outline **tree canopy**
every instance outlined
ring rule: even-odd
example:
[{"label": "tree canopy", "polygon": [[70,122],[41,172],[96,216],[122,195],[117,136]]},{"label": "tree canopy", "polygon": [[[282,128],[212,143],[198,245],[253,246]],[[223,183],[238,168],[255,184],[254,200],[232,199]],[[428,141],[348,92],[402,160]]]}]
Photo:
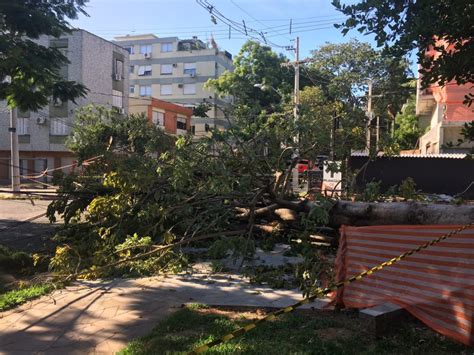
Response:
[{"label": "tree canopy", "polygon": [[79,14],[86,14],[84,8],[87,0],[58,0],[54,1],[42,0],[16,0],[0,2],[0,52],[2,59],[0,63],[0,100],[7,100],[9,107],[17,107],[23,110],[37,110],[47,105],[51,98],[63,101],[72,100],[86,93],[86,89],[83,85],[63,79],[59,73],[61,66],[68,63],[67,58],[57,49],[43,46],[36,42],[42,35],[58,37],[70,31],[68,20],[77,18]]},{"label": "tree canopy", "polygon": [[[350,17],[342,24],[338,25],[345,35],[350,29],[357,29],[360,33],[374,34],[378,45],[392,55],[402,57],[414,50],[418,50],[418,62],[421,66],[422,83],[424,87],[434,83],[444,84],[454,79],[459,84],[474,83],[474,67],[473,63],[474,53],[474,25],[474,8],[471,1],[453,0],[424,1],[406,0],[360,0],[347,6],[339,0],[333,0],[333,5],[341,12]],[[439,51],[439,57],[426,56],[426,52],[433,48]],[[436,43],[438,39],[446,40],[451,49]]]},{"label": "tree canopy", "polygon": [[[292,90],[293,86],[293,74],[286,69],[281,67],[281,64],[288,61],[284,56],[276,54],[270,47],[262,45],[255,41],[249,40],[244,44],[239,52],[234,59],[234,70],[225,72],[219,78],[210,80],[207,85],[212,87],[221,95],[233,95],[236,106],[245,106],[251,109],[254,114],[258,113],[263,109],[271,112],[277,110],[276,106],[282,101],[282,96],[289,94]],[[254,86],[258,84],[264,85],[264,89]]]},{"label": "tree canopy", "polygon": [[389,57],[380,51],[374,50],[369,44],[355,40],[339,44],[327,43],[312,52],[313,60],[310,65],[308,74],[316,77],[315,82],[325,90],[330,98],[341,101],[351,106],[365,107],[367,100],[368,81],[373,80],[373,95],[378,97],[373,102],[374,115],[380,116],[384,119],[391,119],[401,108],[413,89],[408,86],[412,76],[408,62],[402,59]]}]

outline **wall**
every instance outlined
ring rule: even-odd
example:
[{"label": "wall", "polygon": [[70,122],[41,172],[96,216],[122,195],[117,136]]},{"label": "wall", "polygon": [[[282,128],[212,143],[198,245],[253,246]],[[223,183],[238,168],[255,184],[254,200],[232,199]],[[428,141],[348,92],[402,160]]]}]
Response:
[{"label": "wall", "polygon": [[[474,160],[467,159],[463,159],[428,157],[379,157],[374,161],[370,162],[364,172],[358,175],[356,182],[358,188],[362,189],[366,183],[373,181],[381,181],[381,186],[383,191],[394,185],[399,185],[402,181],[408,177],[413,178],[417,185],[416,188],[426,193],[436,193],[454,195],[464,191],[474,179]],[[353,157],[349,161],[350,170],[361,169],[367,161],[368,157]],[[462,197],[474,199],[474,186]]]}]

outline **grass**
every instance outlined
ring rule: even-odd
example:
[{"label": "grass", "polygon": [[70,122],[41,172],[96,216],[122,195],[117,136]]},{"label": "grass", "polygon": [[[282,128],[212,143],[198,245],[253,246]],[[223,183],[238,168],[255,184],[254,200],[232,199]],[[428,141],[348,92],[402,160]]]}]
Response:
[{"label": "grass", "polygon": [[24,303],[28,301],[39,297],[50,292],[54,288],[52,284],[44,283],[46,284],[42,284],[34,285],[19,289],[15,290],[11,290],[4,293],[0,295],[0,311],[4,311],[15,307]]},{"label": "grass", "polygon": [[[212,349],[207,353],[214,354],[228,354],[233,353],[256,354],[401,354],[451,354],[467,352],[468,348],[435,333],[420,324],[406,323],[386,337],[375,339],[366,332],[365,328],[354,315],[328,312],[323,314],[289,314],[269,323],[262,324],[244,336]],[[181,309],[156,326],[150,334],[130,342],[120,354],[160,354],[185,352],[225,334],[263,315],[262,312],[246,312],[242,313],[212,309],[196,305],[195,306]]]}]

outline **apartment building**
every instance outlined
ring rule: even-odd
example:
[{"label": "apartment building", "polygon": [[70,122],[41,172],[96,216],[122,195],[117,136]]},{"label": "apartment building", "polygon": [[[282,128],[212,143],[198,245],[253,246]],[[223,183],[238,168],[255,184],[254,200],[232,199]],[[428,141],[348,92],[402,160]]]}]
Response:
[{"label": "apartment building", "polygon": [[[443,86],[436,84],[432,85],[428,88],[422,90],[420,86],[420,79],[418,79],[416,106],[416,113],[419,119],[419,127],[426,132],[420,139],[420,150],[422,154],[457,153],[467,153],[474,145],[468,142],[458,145],[458,139],[462,139],[461,130],[465,123],[474,121],[474,107],[468,107],[463,103],[465,95],[472,92],[472,84],[458,85],[454,81],[447,83]],[[430,50],[425,54],[435,57],[440,54],[434,50]],[[454,50],[454,48],[448,48],[448,50]]]},{"label": "apartment building", "polygon": [[115,42],[127,50],[130,54],[129,78],[130,76],[129,97],[130,107],[139,98],[155,98],[189,107],[193,107],[204,101],[208,102],[212,107],[207,114],[209,118],[192,117],[192,131],[196,136],[203,135],[211,128],[224,129],[227,124],[222,109],[230,103],[231,98],[219,99],[214,91],[205,89],[204,85],[208,79],[219,77],[225,70],[233,70],[232,56],[229,52],[210,47],[196,37],[186,40],[181,40],[177,37],[160,38],[152,34],[132,35],[115,38]]},{"label": "apartment building", "polygon": [[467,153],[474,145],[468,142],[458,145],[458,139],[462,139],[461,132],[464,124],[474,120],[474,109],[463,104],[464,96],[471,92],[472,85],[458,85],[453,81],[442,87],[435,85],[423,90],[419,89],[417,93],[417,114],[419,118],[419,126],[426,132],[420,139],[420,149],[422,154],[457,153]]},{"label": "apartment building", "polygon": [[137,114],[144,113],[146,116],[149,122],[159,127],[168,134],[179,136],[180,135],[186,135],[191,132],[191,119],[193,111],[191,108],[186,107],[154,98],[150,100],[143,98],[139,98],[133,102],[130,108],[129,114]]},{"label": "apartment building", "polygon": [[[18,118],[17,129],[19,141],[21,175],[34,175],[45,170],[71,164],[75,157],[65,148],[65,142],[73,124],[76,108],[82,106],[93,103],[109,107],[115,107],[119,112],[128,113],[128,102],[127,97],[129,85],[129,79],[125,69],[129,67],[129,53],[121,47],[84,30],[75,30],[59,38],[43,36],[37,41],[44,46],[59,48],[67,57],[70,63],[61,67],[61,75],[69,80],[84,84],[89,90],[86,97],[77,99],[75,104],[71,102],[53,102],[37,112],[18,112]],[[10,159],[9,114],[3,102],[3,108],[0,112],[0,165],[0,182],[7,182],[10,178],[9,165]]]}]

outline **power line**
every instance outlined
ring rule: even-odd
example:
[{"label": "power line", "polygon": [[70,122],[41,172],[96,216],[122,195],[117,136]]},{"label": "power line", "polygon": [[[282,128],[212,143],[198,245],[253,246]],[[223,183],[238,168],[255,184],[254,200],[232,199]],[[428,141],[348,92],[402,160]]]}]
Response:
[{"label": "power line", "polygon": [[264,42],[265,44],[269,44],[274,47],[285,48],[285,46],[279,45],[267,40],[265,36],[261,30],[257,30],[253,28],[247,26],[243,20],[242,24],[231,19],[227,17],[223,14],[213,5],[208,2],[208,0],[196,0],[197,3],[211,14],[211,18],[216,22],[216,18],[241,34],[260,42]]},{"label": "power line", "polygon": [[[145,29],[137,31],[137,30],[126,29],[104,30],[95,30],[94,32],[98,33],[109,34],[117,34],[127,32],[142,32],[149,31],[159,33],[160,35],[171,34],[186,34],[193,35],[213,33],[224,34],[228,34],[228,25],[227,28],[223,27],[211,28],[206,29],[208,30],[180,31],[179,30],[175,31],[165,32],[161,31],[157,28],[145,30]],[[332,24],[336,22],[344,20],[344,17],[333,17],[335,18],[326,19],[322,21],[312,21],[296,22],[292,22],[292,28],[297,29],[300,27],[305,27]],[[274,26],[267,26],[264,24],[264,29],[269,31],[264,31],[262,30],[264,34],[275,32],[282,31],[289,28],[289,24],[280,25]]]}]

